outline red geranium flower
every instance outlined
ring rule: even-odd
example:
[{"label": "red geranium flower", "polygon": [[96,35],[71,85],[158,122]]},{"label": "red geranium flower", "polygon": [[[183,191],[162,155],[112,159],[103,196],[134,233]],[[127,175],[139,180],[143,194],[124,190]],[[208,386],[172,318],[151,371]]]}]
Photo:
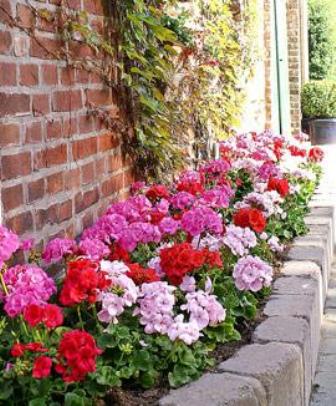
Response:
[{"label": "red geranium flower", "polygon": [[215,266],[222,267],[222,262],[218,252],[215,253],[211,252],[207,249],[195,250],[190,243],[180,243],[168,248],[165,248],[160,251],[160,257],[161,261],[160,264],[162,269],[165,273],[170,283],[177,285],[181,284],[184,276],[189,272],[191,272],[199,268],[204,265],[215,267]]},{"label": "red geranium flower", "polygon": [[302,149],[294,145],[290,145],[288,148],[291,154],[291,156],[296,156],[305,157],[306,155],[306,150],[304,149]]},{"label": "red geranium flower", "polygon": [[130,261],[130,257],[128,251],[120,246],[118,243],[115,243],[111,248],[110,246],[111,252],[109,259],[112,261],[116,260],[126,262],[124,263],[129,263]]},{"label": "red geranium flower", "polygon": [[32,376],[37,379],[41,379],[49,376],[51,372],[52,363],[52,359],[50,357],[46,356],[38,356],[34,361],[32,373]]},{"label": "red geranium flower", "polygon": [[136,263],[132,264],[128,264],[128,268],[131,270],[127,272],[127,276],[131,278],[134,282],[136,285],[140,285],[144,283],[149,283],[157,281],[161,280],[160,279],[156,272],[153,269],[149,268],[142,268],[139,264]]},{"label": "red geranium flower", "polygon": [[167,189],[164,185],[157,184],[152,186],[151,186],[146,193],[146,197],[152,200],[155,200],[163,198],[168,199],[169,197],[169,193]]},{"label": "red geranium flower", "polygon": [[54,328],[59,326],[63,324],[63,314],[61,309],[59,306],[52,304],[47,304],[44,309],[44,318],[43,320],[45,325],[49,328]]},{"label": "red geranium flower", "polygon": [[253,208],[242,208],[235,213],[233,217],[233,221],[235,225],[243,228],[248,227],[259,233],[263,232],[266,226],[266,220],[264,214],[259,209]]},{"label": "red geranium flower", "polygon": [[20,357],[24,354],[25,348],[24,344],[19,343],[15,343],[12,347],[10,352],[13,357]]},{"label": "red geranium flower", "polygon": [[110,285],[110,281],[106,277],[105,273],[100,271],[96,262],[86,259],[78,259],[80,260],[73,261],[69,263],[65,280],[60,296],[60,303],[66,306],[72,306],[86,300],[90,303],[94,303],[96,300],[98,291],[104,289]]},{"label": "red geranium flower", "polygon": [[319,147],[313,147],[309,150],[308,159],[309,161],[314,162],[320,162],[322,161],[324,157],[324,153],[322,149]]},{"label": "red geranium flower", "polygon": [[96,371],[96,357],[102,352],[96,345],[94,338],[87,332],[79,330],[74,330],[63,334],[58,350],[58,354],[59,364],[57,364],[55,370],[62,375],[62,379],[66,382],[82,381],[88,373]]},{"label": "red geranium flower", "polygon": [[204,188],[202,184],[200,182],[192,181],[183,181],[179,183],[178,183],[176,188],[177,188],[178,191],[184,191],[189,193],[193,195],[197,195],[202,193],[204,192]]},{"label": "red geranium flower", "polygon": [[287,179],[279,179],[270,177],[268,184],[268,190],[274,190],[278,192],[282,197],[286,197],[288,195],[289,191],[289,184]]},{"label": "red geranium flower", "polygon": [[24,319],[25,319],[30,327],[34,327],[35,326],[43,321],[44,314],[43,307],[39,305],[35,304],[30,304],[25,307],[23,314]]}]

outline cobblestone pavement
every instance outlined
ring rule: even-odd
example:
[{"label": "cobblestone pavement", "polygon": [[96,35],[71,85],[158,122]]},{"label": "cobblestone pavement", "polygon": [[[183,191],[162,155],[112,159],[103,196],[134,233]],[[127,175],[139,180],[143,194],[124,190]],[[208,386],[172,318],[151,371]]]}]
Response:
[{"label": "cobblestone pavement", "polygon": [[[319,354],[319,360],[316,373],[311,401],[311,406],[336,406],[336,258],[334,255],[334,262],[328,289],[324,318],[322,322],[321,335],[321,340]],[[336,206],[336,145],[328,145],[323,148],[326,155],[323,165],[324,169],[324,176],[319,189],[322,200],[332,203]],[[320,197],[317,194],[317,199]]]}]

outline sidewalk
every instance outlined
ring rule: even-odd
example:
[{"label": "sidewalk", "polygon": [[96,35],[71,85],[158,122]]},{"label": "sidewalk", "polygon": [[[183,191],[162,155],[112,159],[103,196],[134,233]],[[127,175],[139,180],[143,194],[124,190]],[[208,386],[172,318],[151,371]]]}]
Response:
[{"label": "sidewalk", "polygon": [[[325,315],[322,322],[321,339],[319,354],[319,360],[314,383],[314,387],[311,399],[311,406],[336,406],[336,256],[332,271],[328,291],[325,310]],[[316,197],[317,200],[321,199],[322,202],[331,203],[336,207],[336,145],[323,146],[325,153],[325,159],[323,163],[324,175]]]}]

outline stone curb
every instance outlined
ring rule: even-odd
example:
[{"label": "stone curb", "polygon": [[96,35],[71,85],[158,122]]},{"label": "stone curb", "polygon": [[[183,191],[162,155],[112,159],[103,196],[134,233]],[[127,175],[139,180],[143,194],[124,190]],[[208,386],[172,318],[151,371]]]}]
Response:
[{"label": "stone curb", "polygon": [[306,236],[297,238],[286,255],[287,260],[283,265],[281,277],[275,281],[272,295],[264,308],[264,314],[268,317],[256,329],[252,337],[252,343],[243,347],[232,357],[219,365],[216,373],[209,373],[182,388],[172,391],[159,402],[160,406],[182,406],[190,404],[194,406],[227,406],[308,406],[316,369],[319,346],[321,322],[331,268],[336,236],[335,230],[336,220],[334,207],[328,204],[322,205],[317,202],[311,202],[311,214],[305,220],[310,229]]}]

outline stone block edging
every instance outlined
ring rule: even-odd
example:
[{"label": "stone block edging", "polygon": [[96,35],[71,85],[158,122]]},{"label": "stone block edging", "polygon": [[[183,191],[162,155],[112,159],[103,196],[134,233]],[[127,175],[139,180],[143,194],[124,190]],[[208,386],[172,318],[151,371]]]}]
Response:
[{"label": "stone block edging", "polygon": [[281,276],[275,281],[272,294],[263,311],[267,317],[256,329],[252,337],[252,343],[244,346],[231,358],[221,363],[215,372],[205,374],[198,380],[171,392],[159,401],[159,406],[225,406],[308,406],[317,363],[320,338],[320,329],[335,244],[335,213],[334,206],[320,205],[316,201],[311,206],[311,214],[305,219],[310,231],[306,236],[297,238],[286,255],[286,261],[283,265]]}]

